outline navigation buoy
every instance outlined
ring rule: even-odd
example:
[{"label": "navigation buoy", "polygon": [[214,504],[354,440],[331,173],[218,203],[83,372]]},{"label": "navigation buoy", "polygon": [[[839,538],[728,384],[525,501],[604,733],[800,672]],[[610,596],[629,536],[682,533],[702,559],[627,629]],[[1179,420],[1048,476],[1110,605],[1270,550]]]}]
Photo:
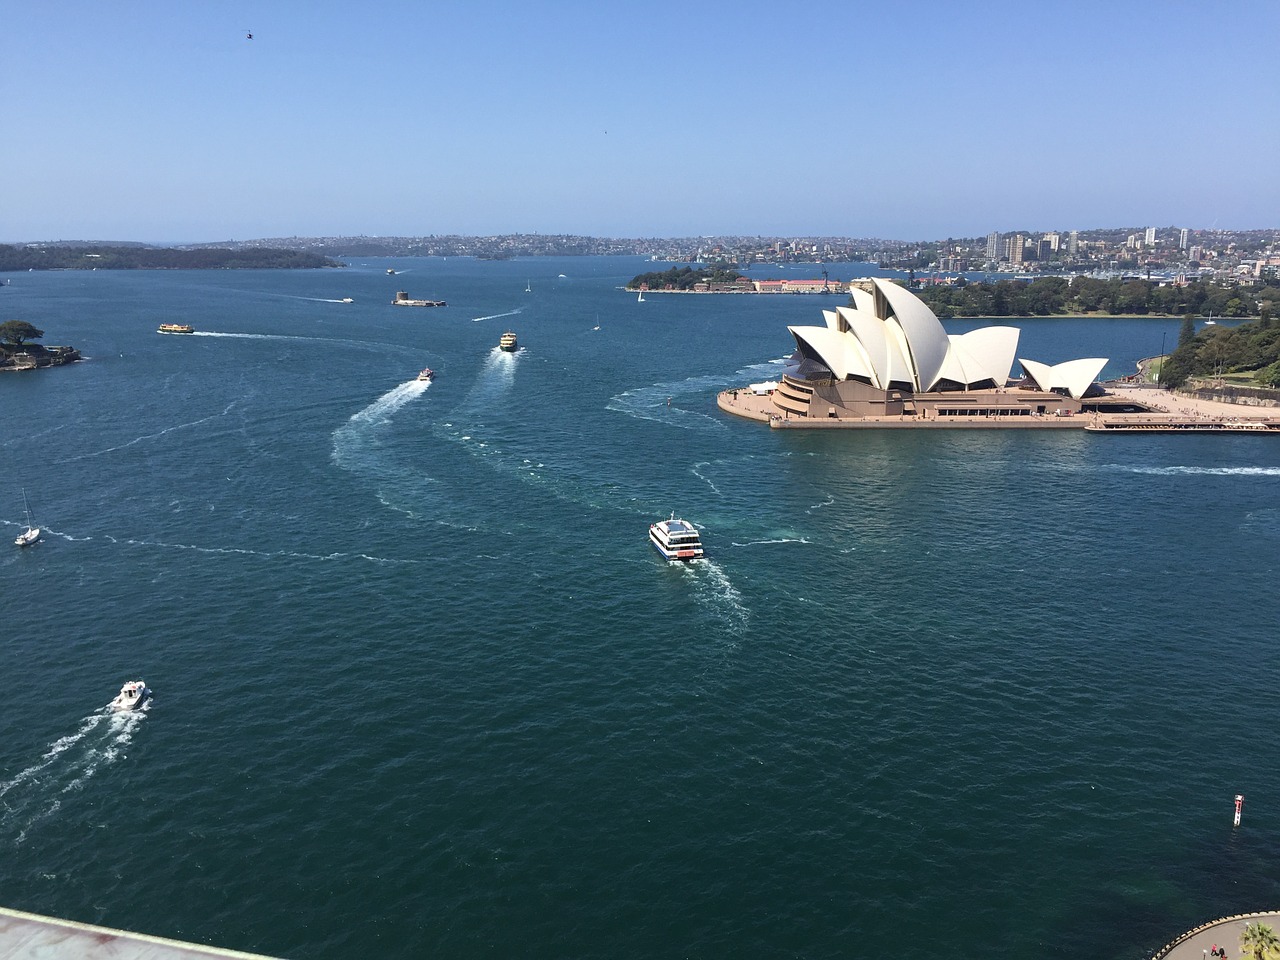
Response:
[{"label": "navigation buoy", "polygon": [[1233,825],[1237,827],[1240,825],[1241,820],[1242,806],[1244,798],[1243,795],[1235,795],[1235,809]]}]

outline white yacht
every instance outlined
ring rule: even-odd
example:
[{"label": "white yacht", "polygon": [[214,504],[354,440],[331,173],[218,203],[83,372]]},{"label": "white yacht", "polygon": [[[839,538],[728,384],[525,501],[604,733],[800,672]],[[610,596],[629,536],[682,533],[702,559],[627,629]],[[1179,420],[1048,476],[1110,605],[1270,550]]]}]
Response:
[{"label": "white yacht", "polygon": [[668,561],[690,561],[702,558],[704,554],[699,532],[693,524],[685,520],[676,518],[672,512],[670,519],[651,524],[649,528],[649,538],[655,549]]},{"label": "white yacht", "polygon": [[26,528],[16,537],[14,542],[16,546],[25,547],[33,544],[39,540],[41,535],[41,529],[33,524],[28,499],[24,488],[23,494],[26,517]]},{"label": "white yacht", "polygon": [[122,687],[120,693],[110,704],[111,708],[118,710],[132,710],[138,708],[150,693],[143,680],[127,681]]}]

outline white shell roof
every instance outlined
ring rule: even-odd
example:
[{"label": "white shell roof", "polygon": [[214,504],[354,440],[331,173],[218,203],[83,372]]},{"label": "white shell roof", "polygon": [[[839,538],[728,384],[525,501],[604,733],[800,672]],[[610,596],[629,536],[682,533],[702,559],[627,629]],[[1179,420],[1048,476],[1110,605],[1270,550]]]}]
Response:
[{"label": "white shell roof", "polygon": [[1107,362],[1107,358],[1084,358],[1051,365],[1019,358],[1019,362],[1028,376],[1043,390],[1065,389],[1074,398],[1079,399],[1096,379]]},{"label": "white shell roof", "polygon": [[[858,287],[851,288],[852,305],[822,311],[825,326],[797,326],[788,328],[795,338],[817,354],[838,379],[857,377],[885,390],[893,383],[910,383],[918,393],[934,389],[942,378],[967,386],[991,381],[1000,386],[1008,381],[1016,355],[1020,330],[1010,326],[991,326],[950,337],[928,306],[911,292],[889,280],[873,278],[874,295]],[[1044,389],[1064,388],[1078,399],[1100,373],[1106,359],[1087,359],[1051,366],[1030,361],[1021,361],[1028,375]]]}]

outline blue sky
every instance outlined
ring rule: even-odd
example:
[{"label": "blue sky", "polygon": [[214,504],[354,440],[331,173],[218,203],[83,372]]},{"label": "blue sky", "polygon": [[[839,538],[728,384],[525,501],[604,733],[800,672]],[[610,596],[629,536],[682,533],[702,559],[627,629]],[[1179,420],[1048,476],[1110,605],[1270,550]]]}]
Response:
[{"label": "blue sky", "polygon": [[204,3],[51,1],[8,5],[0,38],[0,183],[0,241],[101,238],[167,242],[296,235],[403,235],[529,232],[627,236],[738,234],[875,236],[902,239],[979,235],[994,230],[1156,225],[1233,228],[1280,227],[1279,2],[1253,2],[808,2],[735,4],[385,0],[381,3],[210,0]]}]

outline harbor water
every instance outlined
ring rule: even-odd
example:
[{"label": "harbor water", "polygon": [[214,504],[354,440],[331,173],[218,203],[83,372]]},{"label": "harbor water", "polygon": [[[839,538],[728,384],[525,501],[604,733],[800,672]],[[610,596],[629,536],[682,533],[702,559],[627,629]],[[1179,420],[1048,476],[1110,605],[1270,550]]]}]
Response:
[{"label": "harbor water", "polygon": [[[716,410],[717,391],[775,377],[793,346],[786,325],[819,323],[828,297],[632,295],[619,288],[650,265],[638,258],[358,259],[331,271],[24,272],[0,289],[0,319],[25,319],[87,357],[71,367],[0,376],[0,528],[10,543],[23,526],[23,488],[44,538],[33,548],[0,550],[0,672],[7,680],[0,741],[0,904],[23,910],[290,958],[845,957],[873,951],[901,956],[1140,958],[1204,919],[1277,905],[1280,855],[1280,665],[1271,650],[1280,613],[1280,443],[1258,436],[1092,436],[1080,431],[774,431]],[[1114,376],[1176,339],[1178,320],[1024,320],[1019,356],[1048,362],[1107,355]],[[647,525],[674,512],[700,525],[708,559],[692,566],[666,565],[647,544]],[[103,709],[125,681],[141,678],[155,691],[145,710],[120,716]],[[447,307],[391,307],[398,289]],[[161,322],[193,324],[194,335],[156,335]],[[1242,826],[1232,828],[1234,794],[1246,795]],[[518,334],[519,352],[496,349],[504,330]]]}]

